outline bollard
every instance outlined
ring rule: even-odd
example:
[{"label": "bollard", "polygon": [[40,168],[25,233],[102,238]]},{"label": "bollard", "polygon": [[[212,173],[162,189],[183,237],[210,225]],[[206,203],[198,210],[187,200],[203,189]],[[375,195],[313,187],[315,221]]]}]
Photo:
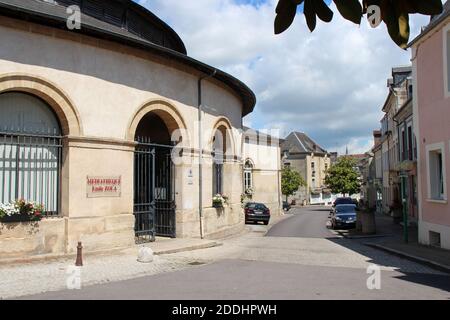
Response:
[{"label": "bollard", "polygon": [[79,267],[83,266],[82,251],[83,247],[81,242],[78,242],[77,250],[77,254],[75,266]]}]

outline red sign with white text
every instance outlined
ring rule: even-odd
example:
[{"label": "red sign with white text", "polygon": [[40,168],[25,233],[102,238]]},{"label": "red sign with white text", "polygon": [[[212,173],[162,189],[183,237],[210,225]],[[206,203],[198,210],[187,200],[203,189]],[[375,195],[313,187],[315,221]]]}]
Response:
[{"label": "red sign with white text", "polygon": [[121,197],[121,177],[93,177],[87,176],[87,198],[106,197]]}]

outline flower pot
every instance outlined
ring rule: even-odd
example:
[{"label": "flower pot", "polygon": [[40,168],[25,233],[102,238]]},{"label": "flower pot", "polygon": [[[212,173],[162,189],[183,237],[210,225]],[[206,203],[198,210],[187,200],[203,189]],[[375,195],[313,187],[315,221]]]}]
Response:
[{"label": "flower pot", "polygon": [[218,202],[213,202],[213,207],[216,208],[223,208],[223,204]]}]

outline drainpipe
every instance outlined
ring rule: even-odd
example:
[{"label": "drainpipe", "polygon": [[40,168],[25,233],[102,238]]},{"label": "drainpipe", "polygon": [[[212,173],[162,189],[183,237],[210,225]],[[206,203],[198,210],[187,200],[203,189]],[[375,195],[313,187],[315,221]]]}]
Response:
[{"label": "drainpipe", "polygon": [[203,165],[202,160],[203,156],[203,152],[202,137],[203,137],[202,130],[202,114],[203,110],[202,99],[202,81],[211,78],[215,76],[217,72],[217,69],[214,69],[212,73],[208,75],[203,76],[198,79],[198,127],[199,161],[199,175],[198,173],[199,181],[199,220],[200,236],[202,240],[204,238],[203,231],[203,210],[202,206],[203,198],[202,193],[203,195],[203,176],[202,171]]}]

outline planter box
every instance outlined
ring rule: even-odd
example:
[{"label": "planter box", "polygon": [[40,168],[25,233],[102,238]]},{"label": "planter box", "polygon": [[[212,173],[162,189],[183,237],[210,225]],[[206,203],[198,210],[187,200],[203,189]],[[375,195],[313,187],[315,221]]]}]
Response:
[{"label": "planter box", "polygon": [[29,222],[36,222],[41,220],[41,218],[37,218],[33,216],[23,215],[15,215],[11,216],[6,216],[0,219],[0,223],[10,223]]}]

